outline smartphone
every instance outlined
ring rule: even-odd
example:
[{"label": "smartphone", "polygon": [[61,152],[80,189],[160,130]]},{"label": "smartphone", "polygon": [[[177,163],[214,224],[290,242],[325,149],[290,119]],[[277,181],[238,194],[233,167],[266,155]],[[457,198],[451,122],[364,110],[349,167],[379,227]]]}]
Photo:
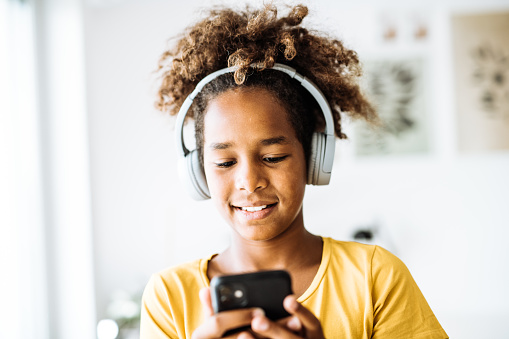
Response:
[{"label": "smartphone", "polygon": [[[283,308],[283,301],[286,296],[292,294],[291,283],[291,279],[289,273],[283,270],[271,270],[235,275],[231,275],[214,277],[211,281],[211,293],[212,305],[215,313],[228,310],[243,308],[258,307],[263,309],[267,317],[272,320],[277,320],[291,315]],[[224,333],[227,335],[250,328],[249,326]]]}]

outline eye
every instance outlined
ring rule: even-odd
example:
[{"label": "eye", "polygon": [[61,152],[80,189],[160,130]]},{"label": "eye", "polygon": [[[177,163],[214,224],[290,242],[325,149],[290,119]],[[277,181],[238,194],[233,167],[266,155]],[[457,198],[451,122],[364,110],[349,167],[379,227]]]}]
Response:
[{"label": "eye", "polygon": [[235,161],[226,161],[228,162],[216,163],[217,168],[218,167],[223,168],[227,168],[232,166],[237,162]]},{"label": "eye", "polygon": [[268,163],[273,164],[278,163],[282,161],[288,157],[286,154],[285,156],[275,157],[268,157],[264,158],[264,161]]}]

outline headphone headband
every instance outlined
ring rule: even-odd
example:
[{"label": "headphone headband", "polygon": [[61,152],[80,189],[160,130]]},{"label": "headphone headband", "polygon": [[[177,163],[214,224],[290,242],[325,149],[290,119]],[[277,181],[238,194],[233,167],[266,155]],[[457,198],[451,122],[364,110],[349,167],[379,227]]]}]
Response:
[{"label": "headphone headband", "polygon": [[[298,73],[294,68],[280,63],[275,63],[273,67],[267,69],[276,70],[285,73],[300,83],[314,98],[320,107],[325,120],[325,130],[318,146],[320,149],[320,153],[317,158],[316,180],[311,180],[310,184],[319,185],[324,185],[329,183],[333,163],[335,147],[335,137],[333,115],[329,104],[321,90],[311,81]],[[180,157],[184,158],[194,151],[190,151],[186,148],[183,134],[183,130],[185,118],[196,96],[200,93],[204,86],[223,74],[232,73],[239,69],[238,65],[218,70],[206,76],[198,83],[193,91],[184,101],[178,113],[176,121],[176,141],[177,151]],[[208,188],[205,183],[206,194],[199,192],[201,199],[208,198]],[[261,63],[252,63],[250,67],[259,69],[264,67]],[[192,165],[196,168],[197,164]],[[200,191],[204,191],[201,187]],[[202,184],[197,185],[202,187]]]}]

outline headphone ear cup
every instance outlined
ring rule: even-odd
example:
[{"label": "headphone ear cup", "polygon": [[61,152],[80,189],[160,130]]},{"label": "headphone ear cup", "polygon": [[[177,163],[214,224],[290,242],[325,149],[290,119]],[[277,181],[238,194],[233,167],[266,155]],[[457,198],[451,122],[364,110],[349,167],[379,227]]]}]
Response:
[{"label": "headphone ear cup", "polygon": [[323,159],[323,151],[324,137],[322,133],[315,132],[312,136],[310,151],[310,156],[308,164],[308,175],[307,184],[316,185],[318,184],[319,180],[320,167]]},{"label": "headphone ear cup", "polygon": [[199,155],[197,150],[193,150],[183,158],[179,159],[179,174],[193,199],[198,200],[205,200],[210,198],[210,194],[204,173],[199,159]]}]

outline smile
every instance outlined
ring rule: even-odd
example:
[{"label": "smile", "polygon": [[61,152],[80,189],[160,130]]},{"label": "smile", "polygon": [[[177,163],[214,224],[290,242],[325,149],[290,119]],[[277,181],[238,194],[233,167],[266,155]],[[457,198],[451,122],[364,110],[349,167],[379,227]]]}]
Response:
[{"label": "smile", "polygon": [[262,205],[264,206],[252,207],[242,207],[241,209],[244,211],[253,212],[260,211],[268,207],[266,206],[268,205]]},{"label": "smile", "polygon": [[236,208],[246,212],[258,212],[274,206],[275,205],[277,205],[274,203],[275,204],[263,205],[259,206],[255,206],[235,207]]}]

